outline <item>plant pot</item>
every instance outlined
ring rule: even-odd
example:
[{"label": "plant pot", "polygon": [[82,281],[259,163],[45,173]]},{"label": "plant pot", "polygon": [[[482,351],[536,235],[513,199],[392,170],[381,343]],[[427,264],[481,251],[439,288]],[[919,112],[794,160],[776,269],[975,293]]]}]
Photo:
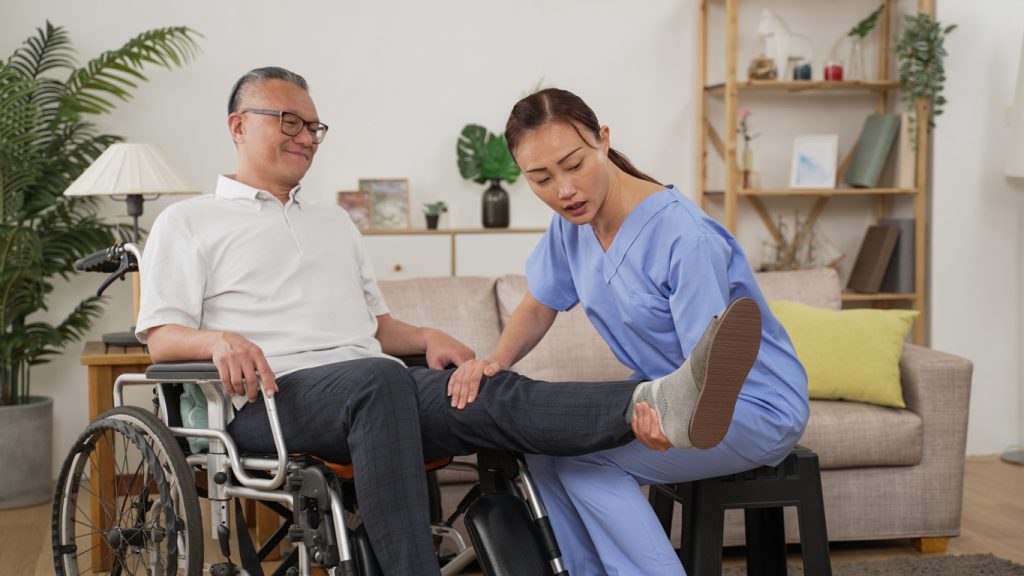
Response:
[{"label": "plant pot", "polygon": [[440,214],[425,214],[426,226],[427,229],[437,229],[438,225],[439,218]]},{"label": "plant pot", "polygon": [[53,399],[48,397],[31,396],[28,403],[0,407],[0,510],[38,504],[50,500],[52,496],[51,480],[52,462]]},{"label": "plant pot", "polygon": [[483,227],[488,228],[503,228],[509,226],[509,198],[508,193],[500,186],[500,180],[492,180],[490,187],[485,191],[482,198],[482,219]]}]

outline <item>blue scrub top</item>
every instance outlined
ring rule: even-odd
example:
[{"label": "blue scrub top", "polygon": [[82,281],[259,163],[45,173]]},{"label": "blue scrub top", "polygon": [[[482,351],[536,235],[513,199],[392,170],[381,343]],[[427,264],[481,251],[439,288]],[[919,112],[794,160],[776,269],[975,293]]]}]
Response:
[{"label": "blue scrub top", "polygon": [[556,215],[527,262],[528,288],[535,299],[554,310],[566,311],[581,302],[589,319],[620,361],[635,371],[637,379],[652,379],[671,373],[682,365],[702,335],[709,321],[737,297],[750,297],[758,303],[762,316],[762,340],[758,357],[739,395],[784,419],[807,417],[807,377],[787,333],[770,311],[743,252],[731,234],[672,186],[646,197],[627,217],[606,253],[590,225],[577,226]]}]

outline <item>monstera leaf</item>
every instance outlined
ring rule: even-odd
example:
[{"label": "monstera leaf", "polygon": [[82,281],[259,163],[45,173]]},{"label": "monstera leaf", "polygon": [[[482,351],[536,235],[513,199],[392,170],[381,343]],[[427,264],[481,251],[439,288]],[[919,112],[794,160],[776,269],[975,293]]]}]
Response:
[{"label": "monstera leaf", "polygon": [[503,180],[512,184],[518,177],[520,172],[509,150],[504,135],[491,134],[482,125],[470,124],[465,126],[457,143],[457,161],[460,173],[465,178],[480,183],[496,180]]}]

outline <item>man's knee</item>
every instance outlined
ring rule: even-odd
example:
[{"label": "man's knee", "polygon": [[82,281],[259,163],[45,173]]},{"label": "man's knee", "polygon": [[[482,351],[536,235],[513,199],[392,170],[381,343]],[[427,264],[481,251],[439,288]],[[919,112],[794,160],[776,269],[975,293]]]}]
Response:
[{"label": "man's knee", "polygon": [[360,386],[363,392],[377,401],[383,401],[389,403],[416,405],[416,395],[415,382],[405,366],[392,360],[380,358],[374,358],[359,361],[359,373],[363,381]]}]

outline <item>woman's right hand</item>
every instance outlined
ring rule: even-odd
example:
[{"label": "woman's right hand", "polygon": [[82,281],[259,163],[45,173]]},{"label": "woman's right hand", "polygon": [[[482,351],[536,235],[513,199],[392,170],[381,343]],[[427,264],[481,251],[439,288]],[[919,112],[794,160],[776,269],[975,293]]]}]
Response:
[{"label": "woman's right hand", "polygon": [[461,410],[476,399],[481,381],[485,376],[492,376],[502,370],[506,369],[501,363],[488,359],[473,359],[462,363],[453,373],[449,381],[447,392],[451,399],[451,406]]}]

